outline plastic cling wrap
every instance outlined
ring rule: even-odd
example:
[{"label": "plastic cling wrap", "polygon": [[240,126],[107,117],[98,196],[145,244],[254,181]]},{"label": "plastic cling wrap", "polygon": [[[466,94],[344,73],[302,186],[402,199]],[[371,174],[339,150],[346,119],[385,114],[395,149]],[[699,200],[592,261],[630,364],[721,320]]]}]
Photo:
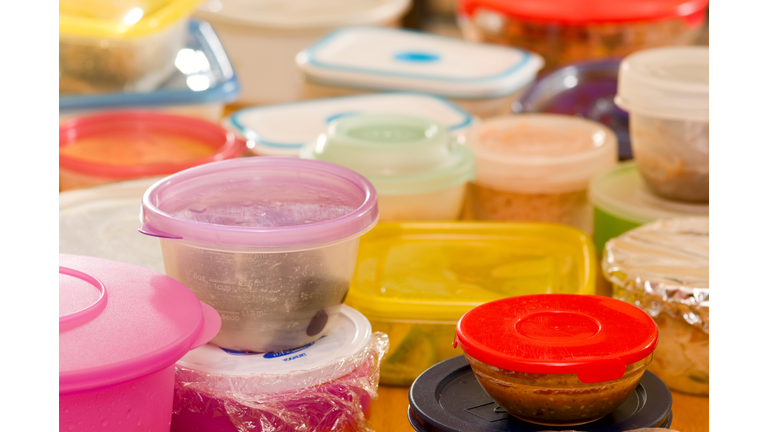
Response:
[{"label": "plastic cling wrap", "polygon": [[[371,400],[377,396],[380,363],[389,346],[388,336],[376,331],[365,347],[356,353],[335,358],[316,368],[281,374],[248,374],[236,375],[206,372],[177,364],[172,427],[171,432],[192,431],[225,432],[286,432],[369,431],[366,419]],[[288,354],[285,358],[290,359],[292,354]]]}]

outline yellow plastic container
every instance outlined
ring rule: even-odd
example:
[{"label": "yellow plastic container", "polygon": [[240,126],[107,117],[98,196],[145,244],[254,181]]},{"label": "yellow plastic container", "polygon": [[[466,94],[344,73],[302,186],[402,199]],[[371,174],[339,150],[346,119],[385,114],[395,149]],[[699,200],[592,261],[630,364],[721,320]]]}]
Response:
[{"label": "yellow plastic container", "polygon": [[462,354],[461,350],[452,347],[456,325],[462,314],[483,303],[501,298],[529,294],[558,293],[595,294],[596,263],[595,252],[591,238],[575,228],[557,224],[500,222],[407,222],[380,224],[360,239],[357,266],[346,303],[364,314],[371,322],[374,331],[382,331],[390,336],[390,349],[383,362],[381,372],[381,384],[407,386],[425,370],[440,361]]}]

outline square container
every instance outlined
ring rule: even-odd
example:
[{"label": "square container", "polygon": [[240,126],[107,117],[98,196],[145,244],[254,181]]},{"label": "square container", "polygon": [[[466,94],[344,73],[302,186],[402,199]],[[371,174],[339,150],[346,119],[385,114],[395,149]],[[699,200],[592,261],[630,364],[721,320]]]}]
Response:
[{"label": "square container", "polygon": [[219,35],[242,81],[243,91],[239,99],[240,104],[274,104],[302,99],[301,79],[294,65],[294,58],[301,50],[335,29],[348,25],[370,25],[397,26],[400,19],[410,7],[411,0],[280,0],[205,0],[197,10],[196,15],[209,21]]},{"label": "square container", "polygon": [[59,100],[59,121],[91,112],[121,109],[150,109],[202,118],[217,123],[221,118],[225,104],[234,101],[240,92],[240,85],[231,64],[222,46],[213,30],[208,23],[198,20],[189,20],[188,33],[183,49],[174,54],[175,69],[171,76],[155,90],[146,92],[115,92],[99,94],[77,95],[60,95]]},{"label": "square container", "polygon": [[630,131],[634,157],[645,181],[653,192],[664,198],[688,202],[705,203],[709,201],[709,47],[670,47],[640,51],[623,60],[620,67],[616,103],[630,114]]},{"label": "square container", "polygon": [[570,116],[551,114],[523,114],[490,119],[468,130],[464,142],[474,153],[477,166],[476,180],[470,184],[467,216],[479,220],[524,221],[562,223],[578,228],[588,234],[592,234],[592,210],[587,198],[587,188],[591,178],[617,163],[617,142],[615,134],[601,123]]},{"label": "square container", "polygon": [[583,233],[570,227],[551,224],[468,222],[415,222],[381,224],[361,239],[357,267],[346,303],[364,314],[371,322],[374,331],[381,331],[389,335],[391,348],[382,365],[381,383],[392,385],[408,385],[427,368],[458,353],[452,347],[456,323],[463,314],[482,303],[506,297],[540,293],[562,293],[595,294],[596,265],[591,240]]},{"label": "square container", "polygon": [[458,106],[438,96],[428,94],[411,92],[386,92],[380,93],[318,99],[273,105],[248,107],[237,111],[224,120],[224,125],[247,139],[249,148],[254,154],[262,156],[298,156],[301,148],[325,132],[330,122],[342,117],[358,114],[391,114],[395,113],[423,117],[441,123],[453,134],[457,134],[476,122],[475,118]]},{"label": "square container", "polygon": [[200,0],[130,0],[126,1],[62,0],[59,4],[59,94],[87,94],[122,91],[151,91],[171,76],[175,69],[174,64],[177,54],[184,46],[187,36],[187,20]]},{"label": "square container", "polygon": [[544,57],[547,69],[578,61],[611,57],[623,57],[638,50],[669,45],[689,45],[695,41],[703,27],[708,0],[579,0],[458,0],[459,23],[464,37],[470,40],[494,43],[524,48],[540,54]]},{"label": "square container", "polygon": [[539,55],[520,49],[471,43],[447,37],[405,30],[368,27],[349,27],[335,31],[305,49],[296,56],[296,64],[305,77],[304,98],[313,98],[344,95],[383,90],[405,90],[431,93],[445,97],[476,116],[483,118],[509,113],[512,103],[526,86],[532,82],[544,63]]}]

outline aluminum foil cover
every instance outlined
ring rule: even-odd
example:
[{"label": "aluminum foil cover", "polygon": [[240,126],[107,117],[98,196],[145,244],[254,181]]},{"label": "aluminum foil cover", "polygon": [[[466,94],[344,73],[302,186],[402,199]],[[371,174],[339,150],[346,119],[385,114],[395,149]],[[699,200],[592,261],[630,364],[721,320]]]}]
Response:
[{"label": "aluminum foil cover", "polygon": [[654,318],[663,312],[682,319],[708,334],[709,326],[709,217],[688,217],[682,218],[661,219],[629,231],[607,242],[602,263],[603,274],[613,285],[613,296],[640,307]]}]

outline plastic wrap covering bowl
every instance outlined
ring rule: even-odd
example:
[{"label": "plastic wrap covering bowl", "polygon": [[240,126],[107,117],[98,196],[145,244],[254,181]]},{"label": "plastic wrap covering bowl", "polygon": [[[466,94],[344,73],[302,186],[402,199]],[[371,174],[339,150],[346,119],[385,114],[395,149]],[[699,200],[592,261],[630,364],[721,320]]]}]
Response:
[{"label": "plastic wrap covering bowl", "polygon": [[629,231],[606,243],[602,264],[603,274],[613,285],[614,297],[638,306],[648,313],[656,322],[659,328],[659,345],[655,353],[654,362],[648,367],[672,389],[689,394],[709,395],[709,217],[689,217],[683,218],[662,219]]},{"label": "plastic wrap covering bowl", "polygon": [[314,432],[343,431],[347,432],[368,431],[366,424],[371,400],[377,396],[380,360],[388,348],[388,337],[381,333],[371,333],[371,326],[361,314],[345,306],[341,313],[338,327],[320,340],[304,347],[287,351],[256,354],[231,351],[208,345],[192,352],[177,363],[173,421],[171,432],[286,432],[299,431]]}]

